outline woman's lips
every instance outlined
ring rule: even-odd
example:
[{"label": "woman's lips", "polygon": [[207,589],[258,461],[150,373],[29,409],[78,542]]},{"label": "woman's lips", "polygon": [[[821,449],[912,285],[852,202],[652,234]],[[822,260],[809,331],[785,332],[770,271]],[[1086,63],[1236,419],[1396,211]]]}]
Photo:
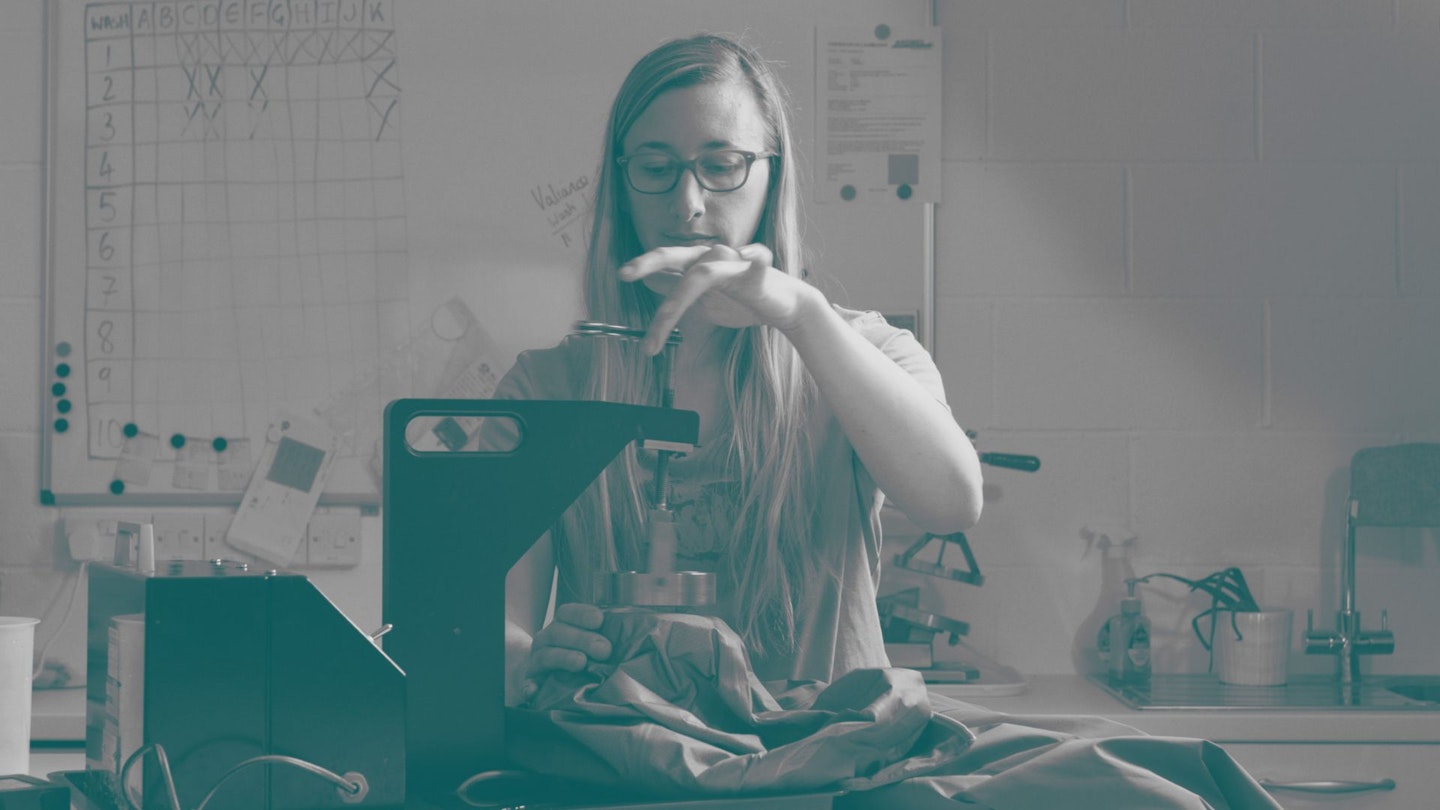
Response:
[{"label": "woman's lips", "polygon": [[662,235],[663,239],[672,246],[689,246],[714,244],[719,241],[719,237],[702,234],[677,234],[667,233]]}]

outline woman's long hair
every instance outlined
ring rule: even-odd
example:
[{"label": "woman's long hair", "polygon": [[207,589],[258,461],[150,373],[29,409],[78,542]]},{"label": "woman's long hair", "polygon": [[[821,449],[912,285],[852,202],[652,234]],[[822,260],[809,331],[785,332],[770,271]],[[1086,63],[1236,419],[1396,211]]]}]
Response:
[{"label": "woman's long hair", "polygon": [[[737,331],[724,362],[729,421],[716,432],[728,473],[740,484],[741,501],[720,576],[733,591],[738,631],[756,655],[787,654],[794,650],[797,606],[809,579],[826,568],[811,525],[816,499],[808,420],[815,397],[814,386],[789,341],[775,329],[757,325]],[[585,302],[590,320],[641,328],[647,326],[659,301],[644,284],[622,283],[615,271],[643,251],[627,210],[625,181],[615,162],[630,127],[656,97],[669,90],[711,83],[736,82],[752,90],[768,129],[767,149],[775,154],[765,208],[755,236],[772,250],[776,267],[793,276],[804,276],[794,149],[783,88],[770,67],[747,47],[724,37],[705,35],[665,43],[641,59],[626,77],[611,109],[598,176],[593,224],[585,270]],[[620,456],[567,514],[563,527],[568,542],[556,543],[566,587],[583,598],[596,595],[586,573],[642,568],[647,504],[633,448]],[[659,404],[654,370],[630,344],[616,339],[593,339],[588,399]]]}]

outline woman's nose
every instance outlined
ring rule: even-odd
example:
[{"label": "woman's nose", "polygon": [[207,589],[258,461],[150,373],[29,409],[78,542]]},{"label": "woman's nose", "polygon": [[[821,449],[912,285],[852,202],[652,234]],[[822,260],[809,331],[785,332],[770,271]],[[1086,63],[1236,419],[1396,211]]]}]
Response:
[{"label": "woman's nose", "polygon": [[682,221],[687,222],[694,220],[704,213],[706,192],[700,185],[693,171],[682,171],[676,187],[673,191],[674,197],[673,203],[677,217]]}]

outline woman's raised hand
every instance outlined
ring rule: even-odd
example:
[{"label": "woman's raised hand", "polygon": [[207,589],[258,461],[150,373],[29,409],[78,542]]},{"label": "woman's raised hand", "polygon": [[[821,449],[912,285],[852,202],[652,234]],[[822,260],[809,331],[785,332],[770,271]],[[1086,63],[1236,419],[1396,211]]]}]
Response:
[{"label": "woman's raised hand", "polygon": [[819,293],[810,285],[773,267],[773,253],[766,245],[755,243],[736,249],[726,245],[661,247],[636,257],[618,269],[621,281],[636,282],[651,278],[647,285],[666,296],[652,320],[642,347],[649,354],[658,354],[665,338],[691,308],[698,305],[705,318],[716,325],[731,328],[763,324],[786,330],[795,325],[807,296]]}]

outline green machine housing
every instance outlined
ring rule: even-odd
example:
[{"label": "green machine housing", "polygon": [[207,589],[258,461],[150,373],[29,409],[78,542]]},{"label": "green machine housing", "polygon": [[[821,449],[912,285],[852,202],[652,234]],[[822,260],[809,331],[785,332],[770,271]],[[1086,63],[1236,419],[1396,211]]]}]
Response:
[{"label": "green machine housing", "polygon": [[[504,707],[505,580],[508,571],[626,446],[694,445],[700,420],[693,411],[593,401],[404,399],[390,402],[385,414],[383,620],[394,627],[384,638],[386,649],[405,670],[408,690],[406,744],[410,801],[448,797],[466,778],[483,770],[513,768],[515,748],[535,743],[522,726],[523,716]],[[491,417],[503,420],[515,441],[499,451],[465,451],[459,437],[478,432],[455,427]],[[414,422],[432,425],[443,451],[419,451],[406,440]]]},{"label": "green machine housing", "polygon": [[[283,755],[301,759],[342,775],[353,772],[363,775],[368,786],[363,798],[343,799],[335,784],[313,773],[284,764],[258,764],[244,768],[225,780],[207,806],[208,810],[312,810],[335,807],[387,809],[405,806],[404,675],[398,667],[303,575],[250,570],[235,562],[160,561],[154,574],[106,564],[93,564],[88,573],[86,758],[100,758],[104,725],[111,618],[127,614],[144,614],[143,743],[163,745],[182,806],[194,806],[241,761],[261,755]],[[144,808],[169,809],[156,757],[144,757]]]}]

